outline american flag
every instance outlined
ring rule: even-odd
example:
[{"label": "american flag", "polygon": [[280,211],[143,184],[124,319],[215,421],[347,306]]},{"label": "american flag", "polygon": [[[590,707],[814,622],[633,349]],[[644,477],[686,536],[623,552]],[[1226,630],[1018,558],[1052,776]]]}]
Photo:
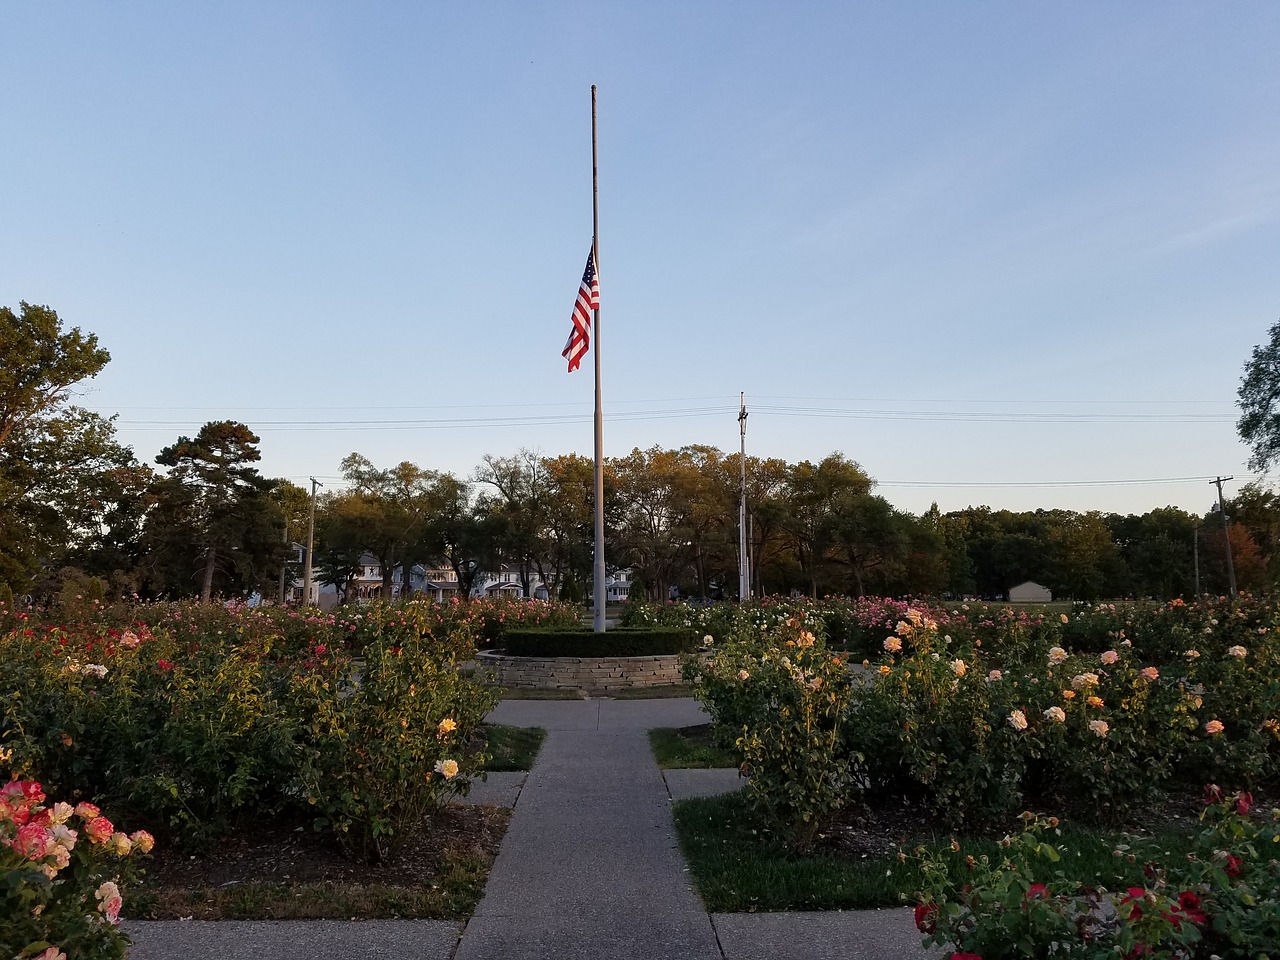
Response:
[{"label": "american flag", "polygon": [[568,373],[578,369],[582,358],[589,349],[592,311],[599,308],[599,290],[594,261],[594,246],[589,253],[572,317],[573,327],[562,354],[568,361]]}]

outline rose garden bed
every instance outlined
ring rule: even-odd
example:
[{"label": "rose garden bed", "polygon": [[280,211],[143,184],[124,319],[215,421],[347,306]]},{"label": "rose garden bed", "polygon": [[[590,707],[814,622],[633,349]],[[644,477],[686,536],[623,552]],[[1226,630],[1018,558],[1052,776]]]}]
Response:
[{"label": "rose garden bed", "polygon": [[409,918],[466,920],[483,894],[486,879],[511,814],[495,807],[454,805],[434,814],[427,829],[378,864],[353,860],[326,835],[315,833],[310,822],[286,818],[229,832],[215,847],[196,857],[175,848],[162,848],[148,861],[142,880],[126,890],[126,915],[133,919],[348,919]]}]

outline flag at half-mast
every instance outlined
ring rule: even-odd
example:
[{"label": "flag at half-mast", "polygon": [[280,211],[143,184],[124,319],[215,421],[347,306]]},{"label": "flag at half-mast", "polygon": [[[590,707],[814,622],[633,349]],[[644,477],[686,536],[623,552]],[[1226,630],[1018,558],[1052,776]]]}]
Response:
[{"label": "flag at half-mast", "polygon": [[599,289],[594,260],[594,245],[589,253],[573,313],[572,320],[573,326],[562,355],[568,362],[568,373],[578,369],[582,358],[588,351],[590,344],[590,333],[593,311],[599,309]]}]

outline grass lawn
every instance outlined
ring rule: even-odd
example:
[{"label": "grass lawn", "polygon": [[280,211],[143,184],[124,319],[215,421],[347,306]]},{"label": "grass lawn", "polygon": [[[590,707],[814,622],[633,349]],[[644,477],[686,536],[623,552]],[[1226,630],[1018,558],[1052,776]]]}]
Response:
[{"label": "grass lawn", "polygon": [[580,700],[585,699],[584,693],[577,690],[553,689],[539,689],[508,687],[500,687],[500,699],[509,700]]},{"label": "grass lawn", "polygon": [[[899,862],[896,853],[898,845],[908,852],[920,843],[945,851],[954,871],[964,871],[964,856],[999,858],[1000,850],[997,840],[959,837],[960,852],[950,851],[950,835],[931,833],[925,819],[890,815],[891,823],[876,824],[876,814],[850,817],[817,843],[812,854],[801,855],[757,831],[745,793],[734,793],[723,797],[686,799],[673,806],[679,840],[698,889],[708,909],[717,912],[856,909],[896,906],[911,902],[921,883],[914,861]],[[1066,850],[1061,864],[1046,864],[1046,881],[1059,869],[1113,890],[1143,883],[1142,858],[1131,864],[1111,852],[1122,837],[1119,832],[1090,831],[1064,824],[1058,837],[1045,837]],[[1172,828],[1150,836],[1155,848],[1171,857],[1181,857],[1191,848],[1188,832]]]},{"label": "grass lawn", "polygon": [[720,747],[714,742],[711,723],[682,728],[657,728],[649,731],[651,746],[660,768],[667,769],[737,768],[738,762],[734,755]]},{"label": "grass lawn", "polygon": [[546,735],[546,729],[517,727],[499,724],[486,724],[482,729],[491,759],[484,768],[491,772],[527,771],[531,769]]},{"label": "grass lawn", "polygon": [[692,696],[692,687],[687,684],[680,683],[676,684],[666,684],[658,686],[627,688],[611,692],[606,696],[620,700],[631,700],[685,698]]},{"label": "grass lawn", "polygon": [[500,688],[501,699],[522,700],[560,700],[609,699],[626,700],[682,698],[692,696],[692,688],[686,684],[668,684],[660,686],[629,688],[613,691],[609,693],[590,696],[580,689],[538,689],[507,687]]}]

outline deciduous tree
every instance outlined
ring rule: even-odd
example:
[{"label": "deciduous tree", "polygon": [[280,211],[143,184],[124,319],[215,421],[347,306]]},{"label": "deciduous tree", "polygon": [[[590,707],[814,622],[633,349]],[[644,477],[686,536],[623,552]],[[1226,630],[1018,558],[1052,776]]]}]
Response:
[{"label": "deciduous tree", "polygon": [[1249,467],[1263,473],[1280,458],[1280,321],[1270,328],[1267,342],[1254,347],[1250,360],[1246,363],[1237,396],[1241,414],[1237,427],[1240,437],[1252,450]]},{"label": "deciduous tree", "polygon": [[23,302],[18,313],[0,306],[0,581],[23,593],[43,570],[48,576],[78,551],[83,552],[120,518],[114,511],[119,479],[138,468],[130,450],[117,443],[111,421],[70,403],[75,385],[96,375],[109,360],[109,353],[98,346],[97,337],[74,328],[65,332],[55,311]]}]

